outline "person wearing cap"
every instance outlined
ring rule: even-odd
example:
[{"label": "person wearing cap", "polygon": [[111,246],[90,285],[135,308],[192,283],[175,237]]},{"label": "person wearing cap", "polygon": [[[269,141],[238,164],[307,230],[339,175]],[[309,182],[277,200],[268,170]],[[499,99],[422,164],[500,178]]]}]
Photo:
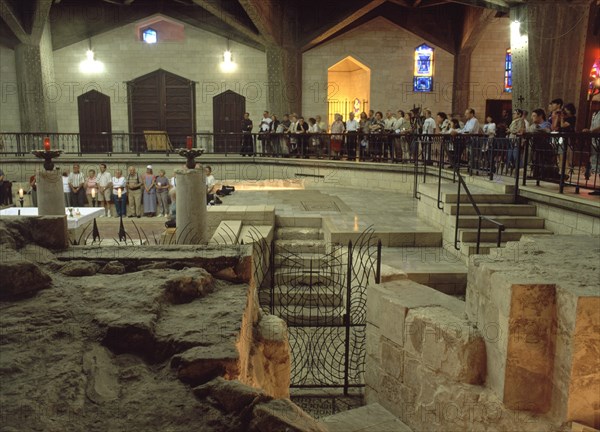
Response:
[{"label": "person wearing cap", "polygon": [[143,186],[144,187],[143,194],[143,200],[144,214],[149,217],[152,217],[156,215],[157,204],[156,189],[156,181],[155,177],[153,173],[152,165],[148,165],[145,173],[142,180]]}]

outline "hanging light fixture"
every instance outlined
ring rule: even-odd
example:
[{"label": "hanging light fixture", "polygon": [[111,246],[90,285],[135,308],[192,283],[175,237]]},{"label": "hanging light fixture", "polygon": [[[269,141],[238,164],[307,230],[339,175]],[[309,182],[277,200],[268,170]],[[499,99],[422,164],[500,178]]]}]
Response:
[{"label": "hanging light fixture", "polygon": [[231,51],[229,45],[229,39],[227,39],[227,48],[223,55],[223,61],[220,66],[221,70],[225,73],[229,73],[233,72],[237,69],[237,65],[233,60]]},{"label": "hanging light fixture", "polygon": [[82,73],[91,74],[100,73],[104,71],[104,65],[102,62],[95,59],[95,55],[92,49],[91,40],[90,38],[89,43],[89,47],[86,53],[86,59],[80,62],[79,68]]}]

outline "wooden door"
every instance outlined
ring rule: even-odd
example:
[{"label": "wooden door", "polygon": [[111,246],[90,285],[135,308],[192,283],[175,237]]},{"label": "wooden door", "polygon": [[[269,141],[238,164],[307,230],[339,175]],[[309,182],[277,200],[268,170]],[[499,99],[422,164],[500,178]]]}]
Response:
[{"label": "wooden door", "polygon": [[[213,130],[215,134],[214,147],[214,153],[220,153],[239,152],[241,145],[241,126],[245,110],[245,97],[230,90],[213,97]],[[236,133],[232,136],[225,135],[229,133]]]},{"label": "wooden door", "polygon": [[491,116],[493,120],[497,125],[501,123],[502,115],[502,110],[507,110],[509,114],[509,118],[513,119],[512,118],[512,100],[486,100],[486,110],[485,117],[478,117],[480,124],[484,124],[486,116]]},{"label": "wooden door", "polygon": [[143,131],[166,131],[172,144],[176,148],[185,146],[186,136],[195,134],[196,128],[195,103],[195,83],[187,79],[160,69],[151,73],[138,78],[128,83],[130,131],[136,135],[132,148],[137,151],[146,149]]},{"label": "wooden door", "polygon": [[78,108],[80,143],[80,151],[83,153],[107,153],[112,152],[112,145],[111,132],[112,134],[110,103],[110,97],[95,90],[92,90],[78,96]]}]

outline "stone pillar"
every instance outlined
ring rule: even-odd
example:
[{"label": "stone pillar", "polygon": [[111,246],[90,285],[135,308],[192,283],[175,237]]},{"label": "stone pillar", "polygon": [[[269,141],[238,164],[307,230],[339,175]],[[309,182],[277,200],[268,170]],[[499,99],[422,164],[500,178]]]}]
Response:
[{"label": "stone pillar", "polygon": [[38,215],[43,216],[49,216],[66,215],[61,172],[57,169],[49,172],[42,168],[36,171],[37,187]]},{"label": "stone pillar", "polygon": [[208,240],[207,236],[206,219],[207,206],[206,199],[206,178],[203,167],[193,169],[181,169],[175,171],[176,177],[176,244],[205,244]]},{"label": "stone pillar", "polygon": [[277,114],[280,119],[284,114],[301,113],[302,97],[302,54],[298,48],[294,46],[279,46],[274,44],[266,46],[268,82],[268,105],[267,109],[271,112]]},{"label": "stone pillar", "polygon": [[46,22],[39,44],[21,43],[15,47],[15,56],[18,86],[19,107],[22,132],[57,132],[57,127],[55,101],[59,96],[60,89],[55,82],[53,59],[53,54],[49,22]]},{"label": "stone pillar", "polygon": [[[587,81],[582,78],[588,75],[593,63],[592,56],[586,56],[586,47],[592,44],[591,22],[593,2],[589,0],[574,0],[570,2],[554,0],[547,0],[543,2],[531,2],[510,8],[511,28],[511,44],[513,64],[513,107],[525,109],[529,111],[538,108],[546,110],[550,101],[555,98],[562,98],[565,103],[573,102],[577,109],[578,129],[584,126],[587,110],[586,91]],[[519,29],[513,22],[519,21]]]}]

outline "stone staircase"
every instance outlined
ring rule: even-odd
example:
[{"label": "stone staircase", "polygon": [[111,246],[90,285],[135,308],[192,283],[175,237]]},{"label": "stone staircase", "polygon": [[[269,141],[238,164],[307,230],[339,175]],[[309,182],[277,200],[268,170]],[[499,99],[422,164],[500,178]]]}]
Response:
[{"label": "stone staircase", "polygon": [[[329,255],[321,226],[321,217],[290,217],[277,217],[275,233],[275,261],[273,302],[274,306],[274,314],[285,320],[291,326],[342,325],[344,321],[344,303],[343,291],[340,287],[337,274],[332,267],[330,262],[333,258]],[[270,305],[270,277],[265,280],[260,292],[260,301],[263,307]]]},{"label": "stone staircase", "polygon": [[[477,185],[469,185],[472,196],[482,214],[506,225],[501,237],[501,248],[509,241],[519,241],[523,235],[548,235],[553,233],[545,227],[545,219],[537,216],[537,208],[531,204],[512,204],[513,196],[509,191],[511,187],[491,184],[489,190]],[[441,199],[443,209],[438,209],[437,196],[437,184],[427,184],[418,186],[422,197],[418,204],[418,216],[443,230],[444,247],[453,249],[455,236],[456,218],[458,207],[457,184],[442,184]],[[460,210],[458,222],[458,236],[460,251],[464,259],[468,261],[469,256],[476,253],[478,218],[477,214],[463,189],[460,198]],[[488,254],[493,249],[497,248],[497,238],[498,230],[495,224],[486,220],[482,220],[479,254]]]}]

